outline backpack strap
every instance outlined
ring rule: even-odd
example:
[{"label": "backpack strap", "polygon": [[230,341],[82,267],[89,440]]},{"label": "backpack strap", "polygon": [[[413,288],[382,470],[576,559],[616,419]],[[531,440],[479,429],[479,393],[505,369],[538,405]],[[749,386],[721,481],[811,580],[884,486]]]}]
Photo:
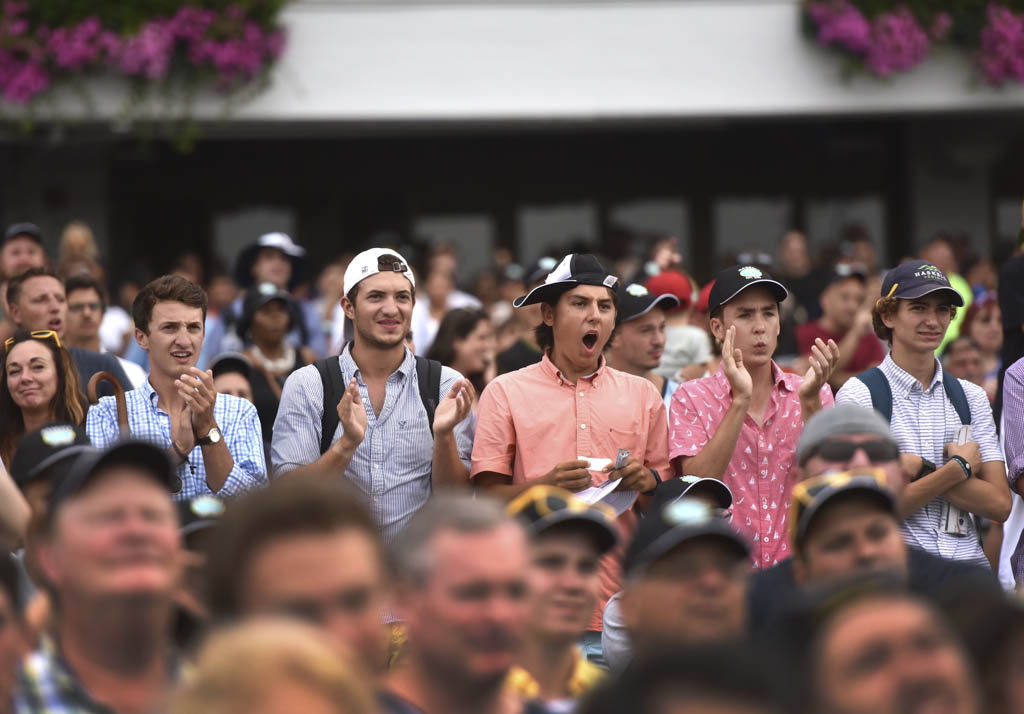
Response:
[{"label": "backpack strap", "polygon": [[885,375],[878,366],[864,371],[855,376],[869,389],[873,408],[883,416],[887,422],[891,422],[892,414],[892,394],[891,387]]},{"label": "backpack strap", "polygon": [[327,452],[331,445],[334,434],[340,422],[337,411],[337,406],[344,394],[345,390],[344,380],[341,370],[338,356],[333,356],[316,360],[314,364],[321,377],[324,397],[321,430],[320,451],[321,455]]},{"label": "backpack strap", "polygon": [[963,426],[971,425],[972,417],[970,407],[963,386],[957,378],[947,372],[943,371],[943,384],[945,393],[957,412]]},{"label": "backpack strap", "polygon": [[415,357],[417,372],[419,393],[428,418],[428,423],[432,435],[433,433],[434,414],[440,399],[441,363],[435,360],[430,360],[418,355]]}]

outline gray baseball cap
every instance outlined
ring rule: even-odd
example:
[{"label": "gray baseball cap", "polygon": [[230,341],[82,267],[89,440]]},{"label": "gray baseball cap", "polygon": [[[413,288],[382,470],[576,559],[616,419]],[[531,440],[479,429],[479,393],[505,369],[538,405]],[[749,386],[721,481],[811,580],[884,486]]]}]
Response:
[{"label": "gray baseball cap", "polygon": [[817,412],[805,425],[797,444],[796,455],[798,464],[803,464],[805,460],[821,443],[835,435],[866,434],[876,435],[895,444],[896,440],[886,420],[876,411],[852,403],[843,403]]}]

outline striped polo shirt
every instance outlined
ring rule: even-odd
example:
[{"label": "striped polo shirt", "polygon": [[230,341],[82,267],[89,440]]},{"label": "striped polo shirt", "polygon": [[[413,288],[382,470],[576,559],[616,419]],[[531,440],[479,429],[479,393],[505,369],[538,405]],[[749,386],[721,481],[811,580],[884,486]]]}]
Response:
[{"label": "striped polo shirt", "polygon": [[[947,397],[943,382],[943,372],[936,358],[934,377],[927,388],[894,362],[890,353],[880,366],[891,387],[893,404],[891,426],[902,453],[914,454],[941,466],[948,460],[944,457],[945,444],[955,442],[962,424],[954,406]],[[974,520],[966,519],[966,536],[958,536],[945,533],[942,524],[945,499],[938,496],[906,519],[900,526],[906,541],[910,545],[945,558],[971,562],[987,568],[991,567],[982,550]],[[971,440],[978,443],[983,463],[1003,460],[990,405],[983,388],[961,379],[971,414]],[[848,380],[835,397],[837,403],[853,403],[872,409],[871,393],[863,382],[854,377]]]}]

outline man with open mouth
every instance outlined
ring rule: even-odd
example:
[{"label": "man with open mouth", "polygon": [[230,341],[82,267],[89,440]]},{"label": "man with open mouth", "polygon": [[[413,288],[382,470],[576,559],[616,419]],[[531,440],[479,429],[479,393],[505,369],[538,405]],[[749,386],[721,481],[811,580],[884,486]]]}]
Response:
[{"label": "man with open mouth", "polygon": [[725,481],[734,495],[732,524],[753,546],[754,567],[767,568],[790,555],[786,526],[794,473],[796,443],[807,418],[835,401],[827,382],[840,357],[835,341],[817,340],[809,357],[810,367],[803,377],[783,371],[773,360],[780,329],[779,305],[789,295],[785,287],[760,268],[747,265],[728,268],[717,275],[709,296],[710,328],[714,339],[722,345],[722,362],[716,374],[682,384],[673,396],[669,417],[671,425],[670,454],[676,475],[688,474]]},{"label": "man with open mouth", "polygon": [[[509,500],[535,484],[561,487],[589,499],[602,499],[616,508],[620,542],[627,542],[636,525],[636,509],[647,505],[642,495],[652,491],[668,471],[668,435],[665,406],[655,386],[647,379],[610,368],[601,355],[615,327],[618,279],[607,272],[593,254],[570,254],[563,259],[539,286],[513,302],[516,308],[540,304],[542,321],[536,328],[537,343],[546,351],[540,363],[497,377],[481,395],[471,472],[475,484]],[[588,656],[600,661],[600,611],[611,596],[620,589],[620,552],[613,551],[601,559],[601,603],[584,641]],[[616,481],[603,491],[594,488]]]}]

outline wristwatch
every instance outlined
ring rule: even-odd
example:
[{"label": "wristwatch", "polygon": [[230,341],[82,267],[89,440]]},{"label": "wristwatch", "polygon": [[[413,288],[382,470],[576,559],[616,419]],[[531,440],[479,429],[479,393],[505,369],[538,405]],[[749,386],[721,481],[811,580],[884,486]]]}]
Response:
[{"label": "wristwatch", "polygon": [[222,435],[218,427],[215,426],[211,428],[206,437],[198,439],[196,443],[201,446],[211,445],[220,442],[222,438]]},{"label": "wristwatch", "polygon": [[922,464],[918,472],[911,478],[911,482],[914,482],[936,471],[938,466],[932,462],[922,458]]}]

